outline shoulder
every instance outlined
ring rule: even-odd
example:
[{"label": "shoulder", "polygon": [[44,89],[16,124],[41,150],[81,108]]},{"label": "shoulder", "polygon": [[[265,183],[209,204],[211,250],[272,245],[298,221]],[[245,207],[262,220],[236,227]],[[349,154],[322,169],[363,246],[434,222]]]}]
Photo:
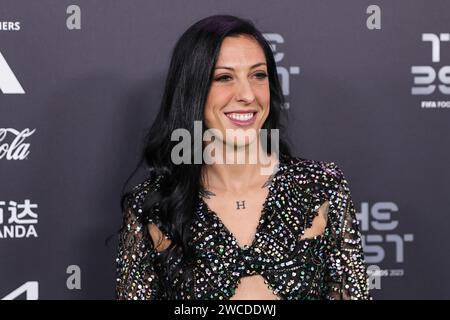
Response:
[{"label": "shoulder", "polygon": [[348,189],[348,182],[342,169],[336,162],[303,158],[296,156],[284,156],[284,157],[280,164],[285,168],[283,168],[287,174],[295,175],[296,178],[303,180],[308,183],[314,183],[333,188],[342,189]]},{"label": "shoulder", "polygon": [[298,194],[302,197],[307,198],[307,217],[314,217],[319,208],[327,201],[329,206],[327,212],[328,217],[331,225],[338,226],[344,221],[345,215],[345,209],[348,205],[352,205],[352,198],[348,182],[342,169],[335,161],[328,161],[308,159],[297,157],[292,157],[285,165],[286,173],[292,177],[285,180],[289,181],[288,186],[293,190],[288,192],[294,196]]},{"label": "shoulder", "polygon": [[145,201],[149,195],[160,188],[161,183],[163,176],[152,173],[138,183],[134,185],[130,191],[126,195],[126,206],[133,211],[136,216],[140,218],[144,218],[143,215],[144,209],[143,209]]}]

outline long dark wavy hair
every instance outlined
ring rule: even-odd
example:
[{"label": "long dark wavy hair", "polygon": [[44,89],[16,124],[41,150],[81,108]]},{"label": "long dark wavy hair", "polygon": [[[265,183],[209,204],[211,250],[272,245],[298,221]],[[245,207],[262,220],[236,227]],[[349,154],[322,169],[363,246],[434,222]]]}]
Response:
[{"label": "long dark wavy hair", "polygon": [[[137,167],[145,163],[152,179],[163,175],[159,190],[149,193],[143,204],[143,221],[157,211],[161,223],[160,227],[162,232],[170,235],[171,243],[157,258],[164,268],[159,270],[165,274],[161,279],[162,289],[167,298],[173,298],[176,292],[180,290],[179,285],[192,279],[193,253],[189,244],[191,237],[190,229],[198,199],[198,194],[201,188],[201,172],[202,164],[194,164],[194,159],[188,164],[175,165],[171,159],[171,151],[176,142],[170,140],[173,130],[183,128],[189,131],[194,138],[194,121],[203,121],[204,107],[212,80],[215,66],[222,42],[225,37],[244,35],[253,37],[263,49],[266,59],[270,91],[270,112],[262,128],[268,129],[268,139],[270,143],[270,129],[280,129],[279,150],[281,154],[290,155],[289,147],[283,138],[280,122],[280,114],[284,101],[271,48],[261,33],[257,30],[252,22],[230,15],[214,15],[201,20],[192,25],[180,38],[174,47],[159,111],[154,122],[145,138],[145,147]],[[124,211],[127,199],[133,192],[129,191],[122,194],[121,205]],[[124,189],[136,170],[135,170],[124,184]],[[271,154],[271,147],[269,142],[267,150]],[[178,260],[182,263],[172,263]]]}]

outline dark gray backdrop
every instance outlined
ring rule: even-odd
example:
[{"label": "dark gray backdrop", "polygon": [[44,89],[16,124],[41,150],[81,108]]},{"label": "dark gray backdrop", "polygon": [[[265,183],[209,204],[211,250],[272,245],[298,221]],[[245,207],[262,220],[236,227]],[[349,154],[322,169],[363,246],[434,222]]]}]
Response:
[{"label": "dark gray backdrop", "polygon": [[[414,86],[424,86],[412,72],[412,66],[429,66],[437,75],[429,83],[450,87],[450,72],[444,72],[450,63],[450,42],[445,40],[450,30],[450,1],[330,1],[91,1],[32,1],[2,0],[0,4],[0,22],[19,22],[21,29],[0,28],[0,51],[24,90],[25,94],[0,94],[0,156],[0,271],[0,298],[18,296],[21,290],[29,294],[28,299],[109,299],[114,298],[116,239],[106,247],[103,240],[116,231],[120,223],[119,198],[122,184],[136,163],[143,136],[153,120],[158,107],[171,50],[181,33],[195,21],[212,14],[225,13],[252,19],[260,29],[271,37],[276,52],[285,54],[278,63],[285,87],[289,133],[296,155],[306,158],[336,162],[346,173],[357,210],[361,215],[367,261],[381,269],[381,288],[371,291],[376,299],[450,298],[448,229],[449,225],[450,108],[423,108],[424,101],[450,101],[449,95],[438,90],[426,95],[411,94]],[[27,158],[13,160],[5,150],[12,147],[14,139],[27,129],[36,131],[21,142],[21,148],[29,147]],[[69,30],[65,21],[72,15],[65,11],[74,3],[81,9],[81,29]],[[374,4],[381,8],[381,29],[369,30],[367,7]],[[442,35],[439,61],[432,61],[431,41],[422,41],[422,34]],[[66,272],[70,265],[81,270],[81,289],[68,289],[67,282],[73,271]],[[28,201],[32,212],[23,210]],[[19,219],[13,219],[15,209]]]}]

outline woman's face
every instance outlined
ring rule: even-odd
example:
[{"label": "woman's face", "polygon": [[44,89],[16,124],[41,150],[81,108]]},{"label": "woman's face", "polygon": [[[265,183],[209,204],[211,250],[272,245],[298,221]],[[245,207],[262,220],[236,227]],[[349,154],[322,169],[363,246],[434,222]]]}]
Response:
[{"label": "woman's face", "polygon": [[[255,141],[258,135],[258,130],[261,129],[269,113],[270,103],[270,92],[266,61],[264,52],[256,40],[248,36],[238,36],[236,37],[227,37],[223,40],[215,68],[213,77],[204,110],[204,121],[207,128],[219,130],[227,144],[238,146],[247,145]],[[238,140],[226,141],[226,129],[242,129],[238,131],[231,131],[237,133]],[[251,132],[257,134],[252,136]]]}]

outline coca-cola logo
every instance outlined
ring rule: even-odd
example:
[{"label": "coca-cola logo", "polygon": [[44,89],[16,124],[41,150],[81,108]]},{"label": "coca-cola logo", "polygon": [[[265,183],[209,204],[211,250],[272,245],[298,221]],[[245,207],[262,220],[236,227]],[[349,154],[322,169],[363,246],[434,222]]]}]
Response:
[{"label": "coca-cola logo", "polygon": [[[13,160],[24,160],[28,156],[30,144],[28,143],[24,143],[24,140],[33,134],[37,130],[35,129],[31,130],[27,128],[21,131],[16,130],[11,128],[0,128],[0,159]],[[10,140],[8,143],[7,139]]]}]

